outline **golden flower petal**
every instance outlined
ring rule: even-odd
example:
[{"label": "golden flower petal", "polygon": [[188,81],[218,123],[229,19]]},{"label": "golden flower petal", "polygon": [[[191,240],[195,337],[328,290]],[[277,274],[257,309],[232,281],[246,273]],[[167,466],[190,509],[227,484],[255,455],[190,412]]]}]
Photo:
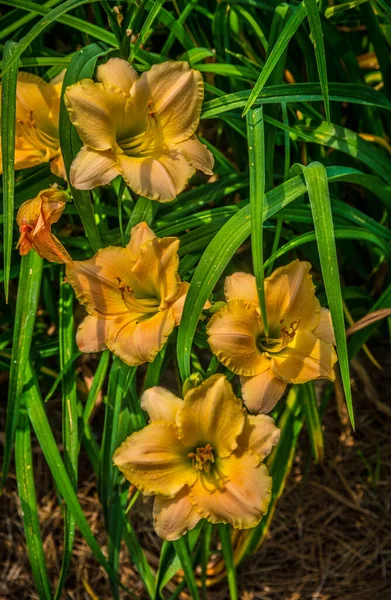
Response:
[{"label": "golden flower petal", "polygon": [[78,327],[76,335],[76,342],[78,347],[81,352],[91,353],[92,352],[101,352],[107,348],[106,343],[110,321],[106,319],[101,319],[88,315]]},{"label": "golden flower petal", "polygon": [[50,168],[51,172],[57,176],[66,180],[67,176],[65,166],[62,155],[60,154],[50,162]]},{"label": "golden flower petal", "polygon": [[336,345],[335,338],[331,315],[330,311],[326,308],[321,308],[320,319],[318,324],[314,330],[313,329],[313,334],[317,337],[330,344]]},{"label": "golden flower petal", "polygon": [[214,158],[212,154],[205,145],[198,141],[197,137],[193,136],[189,139],[177,144],[178,147],[182,152],[191,164],[196,169],[201,171],[208,175],[213,175]]},{"label": "golden flower petal", "polygon": [[84,144],[95,150],[101,151],[118,149],[117,142],[117,136],[121,134],[123,128],[125,107],[127,95],[117,87],[94,83],[91,79],[84,79],[66,88],[64,99],[71,120]]},{"label": "golden flower petal", "polygon": [[260,334],[259,317],[255,305],[241,300],[233,300],[226,305],[213,315],[207,326],[208,341],[213,352],[223,364],[237,374],[251,376],[261,373],[269,367],[269,359],[265,358],[257,346],[257,341]]},{"label": "golden flower petal", "polygon": [[191,461],[187,458],[188,450],[178,439],[176,426],[168,422],[158,421],[151,424],[129,436],[115,452],[113,457],[114,463],[131,483],[141,490],[144,495],[153,495],[157,494],[171,499],[186,485],[193,485],[197,477],[197,473],[192,467]]},{"label": "golden flower petal", "polygon": [[168,202],[174,200],[179,193],[183,190],[187,183],[194,173],[195,169],[189,162],[181,151],[174,146],[169,148],[158,147],[152,156],[140,157],[128,156],[124,154],[120,154],[117,158],[120,171],[124,179],[131,189],[137,193],[152,200],[156,200],[160,202]]},{"label": "golden flower petal", "polygon": [[296,260],[285,266],[279,268],[274,271],[271,276],[265,279],[265,288],[266,306],[269,324],[272,327],[281,327],[280,321],[284,318],[284,326],[289,327],[292,321],[300,321],[300,330],[305,329],[311,331],[317,326],[320,316],[320,305],[318,300],[315,295],[315,287],[313,283],[312,277],[309,273],[311,266],[308,262],[300,261]]},{"label": "golden flower petal", "polygon": [[118,58],[111,58],[104,64],[99,66],[96,73],[97,80],[106,85],[110,85],[118,87],[127,94],[130,94],[130,89],[135,81],[138,79],[138,74],[128,61]]},{"label": "golden flower petal", "polygon": [[164,309],[171,303],[178,298],[181,291],[181,281],[178,273],[179,259],[178,255],[179,239],[174,237],[156,238],[147,241],[139,247],[139,257],[136,263],[132,268],[132,281],[131,286],[134,291],[136,297],[147,298],[157,298],[160,302],[160,309]]},{"label": "golden flower petal", "polygon": [[146,222],[141,222],[132,228],[131,230],[129,243],[127,245],[130,255],[132,256],[133,264],[135,264],[139,257],[139,249],[141,245],[148,241],[155,239],[156,237],[155,233],[149,228]]},{"label": "golden flower petal", "polygon": [[320,378],[326,378],[332,381],[336,378],[333,367],[337,360],[337,356],[332,345],[318,338],[312,333],[308,331],[298,331],[293,341],[283,350],[272,357],[272,369],[275,375],[288,383],[303,383]]},{"label": "golden flower petal", "polygon": [[16,102],[16,119],[24,121],[33,122],[35,127],[57,141],[57,147],[59,147],[58,135],[58,110],[54,115],[52,109],[58,98],[58,94],[55,87],[38,76],[27,72],[19,72],[17,81]]},{"label": "golden flower petal", "polygon": [[218,472],[211,492],[211,482],[214,477],[201,476],[189,492],[190,498],[198,513],[212,523],[229,523],[235,528],[242,529],[251,528],[257,525],[267,510],[270,501],[272,481],[264,464],[260,464],[257,455],[246,452],[240,454],[234,452],[230,457],[218,460],[213,470]]},{"label": "golden flower petal", "polygon": [[182,282],[179,295],[172,306],[172,310],[174,315],[176,325],[179,325],[181,320],[185,301],[190,284],[187,282]]},{"label": "golden flower petal", "polygon": [[281,397],[286,389],[287,383],[276,377],[271,368],[271,362],[269,361],[270,368],[257,375],[250,377],[241,376],[242,396],[244,402],[248,410],[252,413],[269,413]]},{"label": "golden flower petal", "polygon": [[72,286],[80,303],[85,305],[88,313],[95,316],[99,315],[109,317],[125,314],[129,312],[123,298],[119,283],[130,285],[128,274],[130,257],[127,249],[113,246],[99,250],[91,259],[83,261],[75,261],[72,266],[68,266],[66,272],[67,279]]},{"label": "golden flower petal", "polygon": [[232,275],[225,278],[224,291],[227,302],[239,299],[252,303],[258,306],[259,303],[256,285],[256,281],[254,276],[248,273],[241,272],[237,272]]},{"label": "golden flower petal", "polygon": [[162,538],[166,540],[173,541],[178,539],[188,531],[194,528],[202,517],[197,513],[192,503],[189,498],[189,491],[186,485],[174,498],[170,499],[163,498],[159,496],[155,498],[153,510],[154,526],[156,533]]},{"label": "golden flower petal", "polygon": [[140,402],[141,408],[147,412],[151,422],[158,421],[167,421],[175,424],[177,411],[183,406],[183,401],[168,390],[159,386],[155,386],[146,390],[143,394]]},{"label": "golden flower petal", "polygon": [[176,422],[178,426],[180,439],[188,446],[193,448],[206,446],[208,443],[212,446],[215,457],[227,457],[237,448],[237,438],[244,426],[245,416],[243,404],[234,394],[231,385],[222,374],[217,374],[210,377],[199,386],[190,390],[185,396],[182,408],[177,414]]},{"label": "golden flower petal", "polygon": [[70,179],[71,185],[80,190],[90,190],[98,186],[106,185],[111,182],[119,173],[116,161],[113,154],[110,149],[104,152],[98,152],[92,149],[87,146],[83,146],[76,156],[71,165],[70,172]]},{"label": "golden flower petal", "polygon": [[150,318],[138,322],[126,315],[117,318],[111,321],[108,336],[106,343],[110,350],[130,366],[136,366],[148,362],[152,362],[157,354],[163,347],[169,335],[172,331],[175,325],[175,321],[171,310],[167,309],[159,312]]},{"label": "golden flower petal", "polygon": [[149,71],[144,72],[134,84],[131,91],[131,96],[140,113],[140,120],[151,111],[160,128],[162,128],[165,141],[170,144],[184,141],[194,134],[199,122],[204,93],[203,79],[200,72],[190,68],[187,62],[181,62],[168,61],[163,63],[153,65]]},{"label": "golden flower petal", "polygon": [[271,452],[273,448],[278,442],[280,438],[281,430],[276,427],[271,416],[261,414],[263,415],[248,415],[242,432],[238,439],[238,449],[249,450],[254,453],[259,457],[259,462],[262,462]]}]

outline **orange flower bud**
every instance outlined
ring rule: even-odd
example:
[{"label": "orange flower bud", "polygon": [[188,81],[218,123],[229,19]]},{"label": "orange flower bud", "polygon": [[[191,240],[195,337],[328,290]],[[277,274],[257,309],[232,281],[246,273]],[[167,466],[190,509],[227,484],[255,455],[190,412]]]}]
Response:
[{"label": "orange flower bud", "polygon": [[68,264],[74,263],[66,250],[56,237],[51,232],[51,226],[59,220],[61,216],[69,197],[67,193],[54,188],[50,188],[41,191],[36,197],[23,203],[18,212],[17,217],[17,222],[20,232],[20,236],[17,246],[21,255],[25,255],[29,253],[32,248],[42,257],[51,262],[56,262]]}]

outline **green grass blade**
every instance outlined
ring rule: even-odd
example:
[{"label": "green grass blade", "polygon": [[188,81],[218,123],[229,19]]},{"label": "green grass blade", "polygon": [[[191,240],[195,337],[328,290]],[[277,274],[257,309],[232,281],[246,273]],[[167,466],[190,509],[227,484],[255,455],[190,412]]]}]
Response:
[{"label": "green grass blade", "polygon": [[219,524],[218,527],[219,535],[222,546],[223,555],[226,569],[227,573],[228,584],[230,596],[230,600],[238,600],[238,594],[236,576],[236,570],[234,561],[232,545],[231,540],[231,526],[223,524]]},{"label": "green grass blade", "polygon": [[307,425],[313,456],[316,463],[322,463],[324,456],[324,445],[323,432],[319,414],[319,410],[313,382],[304,384],[305,390],[303,397],[303,407]]},{"label": "green grass blade", "polygon": [[306,16],[306,11],[304,2],[302,2],[295,10],[287,22],[278,40],[268,58],[254,87],[250,94],[243,111],[243,116],[246,115],[262,91],[269,77],[288,45],[291,39]]},{"label": "green grass blade", "polygon": [[[61,149],[68,178],[71,165],[82,144],[73,125],[71,124],[67,110],[65,106],[63,98],[66,87],[85,77],[92,77],[98,57],[106,53],[103,48],[97,44],[91,44],[74,55],[65,75],[63,86],[61,102],[59,128]],[[78,190],[70,186],[75,205],[77,209],[88,239],[93,250],[95,253],[101,246],[101,241],[99,231],[95,219],[91,199],[91,195],[89,191]]]},{"label": "green grass blade", "polygon": [[[78,435],[78,402],[76,384],[76,372],[74,368],[65,372],[62,381],[62,434],[64,449],[63,453],[64,459],[64,464],[76,493],[77,485],[78,457],[79,446]],[[73,291],[70,285],[60,278],[59,329],[60,368],[64,369],[65,365],[70,361],[75,352],[75,341],[73,311]],[[72,557],[76,523],[74,518],[67,505],[65,505],[64,516],[64,542],[62,564],[54,600],[59,600],[62,595]]]},{"label": "green grass blade", "polygon": [[[88,394],[86,402],[84,407],[82,420],[84,425],[88,423],[92,414],[98,395],[102,388],[106,377],[111,355],[109,350],[104,350],[101,355],[99,362],[95,372],[91,387]],[[79,438],[79,445],[81,442],[81,435]]]},{"label": "green grass blade", "polygon": [[354,428],[354,415],[350,383],[349,366],[341,289],[332,215],[326,169],[321,163],[315,162],[306,167],[299,165],[293,166],[293,172],[301,171],[305,177],[313,218],[321,267],[328,303],[332,318],[336,341],[337,352],[343,385],[349,416]]},{"label": "green grass blade", "polygon": [[25,373],[27,373],[25,390],[26,404],[29,417],[41,448],[57,486],[61,491],[63,497],[74,517],[77,525],[99,564],[103,567],[110,577],[115,578],[117,577],[102,552],[99,544],[93,535],[82,509],[79,503],[71,481],[64,465],[48,421],[43,401],[40,394],[39,385],[34,372],[29,362],[26,362]]},{"label": "green grass blade", "polygon": [[320,17],[317,0],[304,0],[306,10],[309,23],[314,46],[316,60],[317,64],[319,79],[322,91],[325,109],[326,119],[329,124],[330,122],[330,110],[328,84],[326,58],[321,20]]},{"label": "green grass blade", "polygon": [[31,441],[30,423],[24,406],[22,404],[15,440],[15,463],[17,483],[28,555],[32,571],[35,587],[40,600],[51,600],[52,596],[48,574],[45,562],[45,556],[40,531],[40,526],[34,478]]},{"label": "green grass blade", "polygon": [[[0,165],[0,172],[2,168],[3,180],[3,227],[4,259],[4,284],[6,301],[8,304],[9,282],[13,237],[14,213],[14,170],[15,136],[16,112],[16,93],[18,69],[18,62],[15,61],[4,77],[2,82],[1,107],[1,149],[2,165]],[[18,44],[12,41],[7,41],[4,47],[3,56],[3,65],[7,67],[15,54]]]},{"label": "green grass blade", "polygon": [[264,130],[263,107],[247,112],[247,132],[249,160],[250,198],[251,220],[251,242],[253,266],[262,318],[265,330],[265,335],[268,336],[268,325],[266,309],[264,285],[263,246],[263,223],[265,188],[265,145]]},{"label": "green grass blade", "polygon": [[179,539],[173,542],[174,547],[177,554],[179,558],[184,574],[185,580],[192,598],[192,600],[200,600],[199,595],[198,589],[191,559],[189,551],[186,542],[187,536]]},{"label": "green grass blade", "polygon": [[19,277],[20,283],[16,303],[16,308],[13,333],[13,339],[10,374],[9,379],[8,398],[5,433],[5,443],[2,468],[1,488],[3,488],[7,478],[19,413],[20,404],[25,377],[25,366],[29,356],[39,297],[42,273],[42,260],[34,250],[27,255],[22,257]]},{"label": "green grass blade", "polygon": [[144,42],[146,35],[152,26],[160,11],[165,0],[155,0],[152,5],[148,10],[148,15],[143,24],[135,44],[132,46],[129,57],[129,60],[131,63],[136,56],[140,47]]}]

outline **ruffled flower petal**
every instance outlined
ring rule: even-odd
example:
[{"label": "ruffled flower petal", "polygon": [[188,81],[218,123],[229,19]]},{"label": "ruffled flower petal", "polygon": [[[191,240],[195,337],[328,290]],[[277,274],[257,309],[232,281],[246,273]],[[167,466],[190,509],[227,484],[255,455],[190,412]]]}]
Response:
[{"label": "ruffled flower petal", "polygon": [[91,259],[84,261],[76,261],[66,269],[67,279],[74,289],[79,302],[85,306],[89,314],[105,317],[114,317],[118,315],[123,315],[129,312],[124,300],[120,287],[120,281],[129,286],[130,282],[128,277],[129,267],[129,253],[126,248],[116,247],[108,247],[98,251]]},{"label": "ruffled flower petal", "polygon": [[167,499],[157,496],[154,502],[153,514],[155,531],[160,537],[166,540],[173,541],[178,539],[188,531],[194,528],[202,517],[197,513],[188,495],[188,490],[185,486],[173,499]]},{"label": "ruffled flower petal", "polygon": [[140,112],[140,120],[145,115],[152,112],[159,126],[163,131],[165,141],[169,144],[181,142],[193,135],[198,125],[204,93],[203,80],[200,72],[189,68],[188,63],[169,61],[161,64],[153,65],[149,71],[144,72],[134,84],[131,91],[131,97]]},{"label": "ruffled flower petal", "polygon": [[256,281],[254,276],[248,273],[238,272],[225,278],[224,291],[227,302],[239,299],[258,305],[259,303],[256,285]]},{"label": "ruffled flower petal", "polygon": [[243,401],[250,412],[255,414],[262,413],[269,413],[274,407],[285,391],[287,383],[276,377],[271,368],[271,362],[269,361],[270,367],[261,373],[252,377],[247,377],[241,376],[242,394]]},{"label": "ruffled flower petal", "polygon": [[187,282],[182,282],[178,298],[175,301],[171,308],[172,308],[173,313],[175,320],[176,325],[179,325],[181,321],[182,315],[187,294],[190,284]]},{"label": "ruffled flower petal", "polygon": [[241,300],[233,300],[213,315],[207,327],[208,340],[213,352],[221,362],[235,373],[240,375],[253,376],[267,369],[269,365],[269,360],[263,356],[257,346],[257,342],[260,335],[259,318],[255,305]]},{"label": "ruffled flower petal", "polygon": [[144,197],[162,202],[168,202],[173,200],[183,190],[187,183],[194,173],[195,169],[186,158],[183,153],[174,146],[170,148],[158,148],[155,153],[151,156],[140,157],[121,154],[117,157],[119,169],[124,179],[131,189]]},{"label": "ruffled flower petal", "polygon": [[276,427],[272,418],[267,415],[248,415],[242,432],[238,440],[238,449],[249,450],[254,453],[259,457],[259,462],[263,461],[271,452],[273,448],[278,442],[280,438],[281,430]]},{"label": "ruffled flower petal", "polygon": [[98,67],[96,75],[98,80],[105,85],[109,85],[114,86],[129,94],[133,84],[138,78],[138,74],[128,61],[118,58],[111,58],[104,64]]},{"label": "ruffled flower petal", "polygon": [[185,396],[182,408],[177,414],[176,422],[178,426],[180,439],[189,447],[202,447],[209,443],[212,447],[215,456],[224,457],[229,456],[237,446],[237,438],[244,426],[245,416],[242,402],[234,394],[231,385],[222,374],[217,374],[210,377],[199,386],[190,390]]},{"label": "ruffled flower petal", "polygon": [[160,302],[160,309],[164,309],[172,302],[177,299],[181,291],[181,281],[178,273],[179,259],[178,255],[179,239],[172,237],[158,238],[156,237],[139,246],[138,251],[139,257],[132,269],[132,282],[131,286],[136,297],[147,298],[157,298]]},{"label": "ruffled flower petal", "polygon": [[138,322],[127,315],[117,318],[111,321],[108,337],[106,342],[109,349],[126,363],[131,366],[136,366],[148,362],[152,362],[157,354],[163,347],[168,337],[176,324],[171,310],[169,309],[160,312],[149,318]]},{"label": "ruffled flower petal", "polygon": [[71,165],[70,172],[70,179],[71,185],[77,189],[84,190],[90,190],[98,186],[106,185],[112,181],[115,177],[119,175],[119,171],[113,154],[110,150],[103,152],[98,152],[92,149],[87,146],[83,146],[76,156]]},{"label": "ruffled flower petal", "polygon": [[196,137],[194,135],[189,139],[177,144],[178,147],[182,152],[191,164],[196,169],[201,171],[208,175],[213,175],[214,158],[212,154],[205,145],[198,141]]},{"label": "ruffled flower petal", "polygon": [[309,273],[311,266],[308,262],[296,260],[287,265],[279,268],[274,271],[271,276],[265,279],[265,290],[266,306],[269,324],[272,327],[276,327],[281,328],[281,320],[284,320],[283,325],[289,328],[293,321],[299,321],[299,326],[301,330],[305,329],[311,331],[317,326],[320,316],[320,305],[318,300],[315,295],[315,287],[313,283],[312,277]]},{"label": "ruffled flower petal", "polygon": [[158,421],[165,421],[175,423],[178,410],[182,407],[183,401],[168,390],[159,386],[155,386],[148,389],[143,393],[140,404],[142,409],[148,413],[151,422]]},{"label": "ruffled flower petal", "polygon": [[320,319],[318,324],[313,331],[314,335],[329,344],[335,345],[335,338],[331,315],[330,311],[326,308],[321,308]]},{"label": "ruffled flower petal", "polygon": [[132,228],[131,230],[129,243],[127,245],[130,255],[133,257],[134,265],[139,257],[139,250],[140,246],[147,242],[156,238],[155,234],[148,226],[146,222],[141,222]]},{"label": "ruffled flower petal", "polygon": [[312,333],[308,331],[299,331],[292,342],[283,350],[272,357],[272,370],[275,375],[288,383],[302,383],[321,378],[325,378],[333,381],[335,378],[333,367],[337,360],[337,356],[332,345],[318,338]]},{"label": "ruffled flower petal", "polygon": [[138,487],[146,495],[153,495],[157,494],[171,499],[186,485],[191,485],[195,482],[197,475],[191,463],[187,457],[188,450],[178,439],[175,425],[162,421],[152,423],[140,431],[136,432],[129,436],[115,452],[113,457],[114,463],[131,483]]},{"label": "ruffled flower petal", "polygon": [[200,476],[198,480],[190,490],[190,498],[198,513],[212,523],[229,523],[235,528],[243,529],[255,527],[266,512],[270,501],[272,481],[264,464],[259,465],[259,460],[256,455],[245,452],[241,454],[235,452],[228,458],[218,460],[215,468],[216,474],[211,477],[206,475]]},{"label": "ruffled flower petal", "polygon": [[66,180],[67,176],[65,166],[62,155],[60,153],[60,155],[53,159],[50,163],[50,168],[51,172],[57,176]]},{"label": "ruffled flower petal", "polygon": [[127,95],[117,87],[93,83],[92,79],[84,79],[65,89],[64,99],[71,121],[75,126],[82,141],[92,149],[100,151],[117,149],[117,137],[122,131],[124,123],[124,114]]},{"label": "ruffled flower petal", "polygon": [[88,315],[78,327],[76,335],[76,342],[79,349],[82,352],[90,353],[95,352],[100,352],[106,349],[106,340],[108,333],[108,329],[110,321],[106,319],[101,319]]},{"label": "ruffled flower petal", "polygon": [[54,86],[46,82],[38,76],[31,73],[23,72],[19,72],[17,81],[16,102],[16,118],[25,122],[34,123],[35,128],[42,131],[50,137],[58,140],[58,113],[54,114],[52,110],[53,104],[59,96]]}]

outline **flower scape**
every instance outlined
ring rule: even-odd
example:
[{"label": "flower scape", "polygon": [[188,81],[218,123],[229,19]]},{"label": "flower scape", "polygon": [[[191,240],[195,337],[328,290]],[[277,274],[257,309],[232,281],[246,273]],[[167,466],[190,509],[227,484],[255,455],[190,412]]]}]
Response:
[{"label": "flower scape", "polygon": [[[198,562],[189,560],[189,548],[212,554],[208,546],[216,530],[222,542],[216,553],[228,563],[211,574],[221,577],[236,565],[266,538],[274,511],[293,463],[299,430],[313,417],[310,441],[315,461],[321,462],[323,443],[319,390],[338,379],[335,367],[339,356],[345,389],[348,371],[342,372],[343,304],[332,303],[328,273],[317,235],[296,240],[302,233],[291,234],[285,248],[278,244],[282,221],[274,227],[275,213],[297,197],[306,223],[312,207],[303,196],[309,179],[297,177],[288,190],[286,167],[265,191],[269,204],[259,231],[276,230],[267,240],[269,275],[264,277],[262,261],[252,267],[245,231],[254,241],[254,213],[242,207],[259,200],[247,170],[243,174],[238,152],[232,159],[231,132],[243,136],[256,121],[241,121],[231,112],[244,106],[256,87],[246,95],[245,85],[254,63],[247,56],[236,84],[232,69],[225,71],[230,93],[219,92],[214,51],[197,70],[197,54],[186,52],[177,61],[167,60],[142,47],[137,61],[125,60],[126,53],[107,49],[85,63],[87,77],[68,77],[77,71],[72,57],[65,81],[75,82],[63,89],[65,71],[59,72],[69,61],[53,55],[59,68],[47,74],[47,79],[20,71],[16,84],[16,122],[14,165],[18,189],[16,222],[22,267],[29,276],[38,268],[50,306],[51,332],[61,331],[47,352],[59,353],[59,374],[46,367],[41,371],[56,377],[47,399],[61,382],[63,393],[64,471],[72,507],[76,506],[77,472],[71,453],[87,439],[86,450],[97,479],[106,524],[112,527],[119,507],[118,530],[110,529],[109,577],[121,545],[120,524],[140,495],[145,496],[152,528],[163,541],[164,556],[195,589],[207,581],[205,564],[199,580]],[[95,435],[90,423],[96,405],[104,411],[103,433]],[[129,531],[127,544],[137,549],[136,569],[142,573],[145,557]],[[53,272],[60,281],[59,317],[52,301]],[[40,316],[37,297],[34,306],[29,282],[27,307]],[[319,250],[319,258],[303,249],[309,239]],[[63,126],[71,131],[71,148],[64,148]],[[42,184],[29,172],[41,164]],[[28,394],[16,386],[18,408]],[[351,166],[340,181],[359,177]],[[213,113],[213,137],[203,123]],[[121,29],[121,7],[116,7],[117,24]],[[309,115],[300,112],[302,130]],[[89,372],[81,389],[80,372]],[[284,119],[291,117],[284,99]],[[205,108],[204,91],[212,98]],[[332,177],[342,178],[336,166]],[[85,404],[79,397],[80,388],[86,397]],[[341,234],[352,237],[348,227]]]}]

